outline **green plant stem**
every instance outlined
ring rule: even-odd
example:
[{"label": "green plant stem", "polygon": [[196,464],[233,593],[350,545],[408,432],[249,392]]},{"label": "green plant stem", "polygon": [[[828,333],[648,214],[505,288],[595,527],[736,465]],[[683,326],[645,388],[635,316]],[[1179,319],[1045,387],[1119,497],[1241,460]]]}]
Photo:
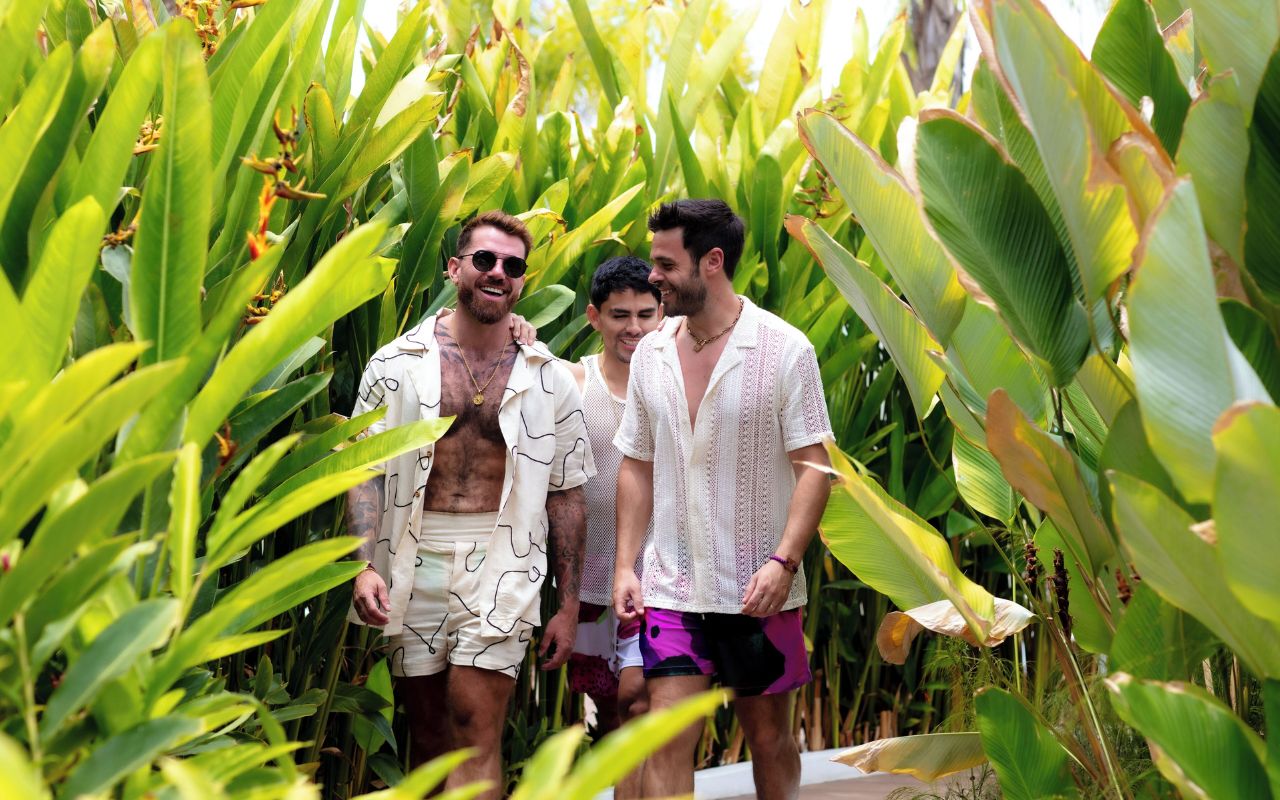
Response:
[{"label": "green plant stem", "polygon": [[33,762],[38,765],[42,762],[43,756],[36,716],[36,705],[34,681],[31,671],[25,627],[25,612],[18,612],[12,620],[16,639],[16,649],[23,686],[23,714],[28,736],[28,742]]}]

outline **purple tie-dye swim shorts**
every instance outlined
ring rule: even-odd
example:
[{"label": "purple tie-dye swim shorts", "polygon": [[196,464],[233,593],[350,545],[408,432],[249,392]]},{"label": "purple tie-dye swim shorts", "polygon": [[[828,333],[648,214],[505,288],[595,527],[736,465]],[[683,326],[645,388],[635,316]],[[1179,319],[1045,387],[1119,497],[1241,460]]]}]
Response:
[{"label": "purple tie-dye swim shorts", "polygon": [[715,675],[723,687],[734,690],[737,697],[784,693],[798,688],[812,679],[803,635],[801,609],[797,608],[760,618],[737,614],[700,613],[647,608],[639,636],[645,678],[688,675]]}]

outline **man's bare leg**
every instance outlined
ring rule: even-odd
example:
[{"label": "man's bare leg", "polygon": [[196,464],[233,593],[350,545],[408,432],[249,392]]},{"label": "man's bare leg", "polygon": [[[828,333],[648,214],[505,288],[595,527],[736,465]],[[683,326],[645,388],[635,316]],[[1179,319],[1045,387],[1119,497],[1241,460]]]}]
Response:
[{"label": "man's bare leg", "polygon": [[515,684],[514,678],[502,673],[474,667],[449,665],[445,705],[455,748],[475,748],[478,754],[454,770],[446,780],[446,789],[452,789],[480,780],[491,781],[491,788],[480,796],[481,800],[497,800],[504,795],[501,742],[508,707]]},{"label": "man's bare leg", "polygon": [[[703,725],[701,721],[687,728],[649,758],[643,773],[643,797],[667,797],[691,794],[694,786],[693,776],[695,748]],[[706,690],[710,684],[710,677],[703,675],[655,677],[647,680],[650,709],[655,711],[671,707],[690,696]]]},{"label": "man's bare leg", "polygon": [[409,752],[409,768],[415,768],[453,749],[449,728],[444,713],[446,702],[446,671],[428,676],[395,678],[394,690],[398,700],[404,708],[408,724],[410,741]]},{"label": "man's bare leg", "polygon": [[800,761],[798,747],[791,730],[791,710],[794,691],[781,694],[739,698],[734,701],[735,712],[744,731],[751,754],[753,774],[757,797],[761,800],[793,800],[798,797],[800,774]]},{"label": "man's bare leg", "polygon": [[[649,708],[648,694],[642,668],[638,667],[626,667],[619,673],[619,690],[617,698],[617,715],[621,723],[625,724],[647,712]],[[645,762],[616,784],[614,795],[615,800],[629,800],[642,797]]]}]

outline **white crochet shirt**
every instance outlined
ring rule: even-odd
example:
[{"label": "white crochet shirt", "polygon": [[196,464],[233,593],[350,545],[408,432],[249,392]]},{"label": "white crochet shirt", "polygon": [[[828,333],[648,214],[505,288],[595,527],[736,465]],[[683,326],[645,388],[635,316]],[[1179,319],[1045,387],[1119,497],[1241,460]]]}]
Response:
[{"label": "white crochet shirt", "polygon": [[[692,428],[675,339],[681,318],[669,318],[661,329],[643,338],[632,359],[626,410],[614,445],[625,455],[654,464],[654,505],[652,531],[643,550],[642,596],[646,607],[706,613],[739,613],[747,583],[780,544],[796,479],[787,453],[828,439],[832,435],[815,351],[803,333],[743,297],[743,311],[716,365]],[[808,597],[803,569],[794,579],[784,610],[802,606]]]}]

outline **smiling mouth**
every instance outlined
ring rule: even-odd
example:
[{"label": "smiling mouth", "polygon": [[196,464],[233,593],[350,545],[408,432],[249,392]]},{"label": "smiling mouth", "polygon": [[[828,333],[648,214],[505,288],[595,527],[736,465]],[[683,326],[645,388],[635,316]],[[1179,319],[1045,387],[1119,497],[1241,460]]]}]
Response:
[{"label": "smiling mouth", "polygon": [[498,287],[489,286],[480,287],[478,291],[488,296],[499,298],[505,296],[506,292]]}]

